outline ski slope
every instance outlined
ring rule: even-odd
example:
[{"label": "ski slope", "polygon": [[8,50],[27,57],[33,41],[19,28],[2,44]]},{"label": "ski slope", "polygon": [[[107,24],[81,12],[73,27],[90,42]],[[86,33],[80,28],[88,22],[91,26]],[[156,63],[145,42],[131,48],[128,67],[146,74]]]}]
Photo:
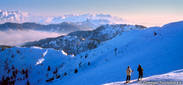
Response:
[{"label": "ski slope", "polygon": [[[0,79],[11,77],[10,81],[14,81],[16,85],[26,85],[28,81],[29,85],[93,85],[114,84],[122,83],[126,78],[126,69],[129,64],[133,71],[132,76],[132,80],[137,79],[138,75],[136,70],[139,63],[141,64],[144,70],[144,76],[148,80],[157,80],[158,77],[160,80],[167,79],[162,74],[167,73],[164,75],[169,75],[170,79],[176,78],[182,80],[182,70],[178,70],[183,68],[183,56],[182,52],[183,44],[183,22],[178,22],[172,23],[162,26],[164,27],[152,27],[147,29],[141,30],[135,29],[126,31],[118,35],[114,38],[110,40],[104,42],[99,46],[95,49],[84,52],[79,54],[75,56],[66,54],[60,50],[36,48],[25,48],[19,47],[5,48],[7,49],[0,48]],[[18,69],[16,76],[17,77],[13,77],[13,73]],[[27,70],[26,74],[22,70]],[[174,73],[176,75],[170,75]],[[28,77],[26,77],[27,73]],[[133,84],[135,85],[135,81]],[[169,73],[168,72],[173,72]]]}]

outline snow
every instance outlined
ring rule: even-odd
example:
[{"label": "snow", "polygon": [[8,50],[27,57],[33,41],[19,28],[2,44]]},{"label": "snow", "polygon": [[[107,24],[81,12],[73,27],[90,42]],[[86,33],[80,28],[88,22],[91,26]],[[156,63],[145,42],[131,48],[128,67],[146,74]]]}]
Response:
[{"label": "snow", "polygon": [[61,53],[67,56],[68,55],[64,50],[60,51],[63,52]]},{"label": "snow", "polygon": [[[86,54],[88,54],[91,65],[90,69],[84,70],[85,71],[72,76],[72,79],[66,79],[62,81],[55,82],[53,85],[61,84],[66,85],[78,84],[79,85],[99,85],[111,82],[120,81],[124,81],[126,78],[125,70],[129,64],[134,72],[132,78],[132,79],[136,79],[138,76],[136,69],[137,69],[138,64],[141,64],[144,69],[144,77],[161,74],[164,73],[183,68],[183,61],[182,63],[183,57],[182,50],[183,46],[181,44],[183,41],[182,37],[183,35],[183,30],[181,27],[183,26],[183,22],[176,22],[178,23],[182,23],[177,26],[176,27],[171,25],[167,27],[162,27],[157,29],[157,27],[153,28],[154,27],[144,30],[134,30],[125,32],[111,40],[107,41],[97,48],[93,50],[86,52]],[[113,49],[117,48],[117,54],[116,56]],[[154,32],[158,33],[155,37]]]},{"label": "snow", "polygon": [[42,48],[37,46],[33,46],[30,48],[42,49],[44,48]]},{"label": "snow", "polygon": [[24,22],[35,22],[41,24],[58,24],[63,22],[74,23],[80,25],[87,25],[93,28],[95,28],[101,25],[108,24],[122,24],[127,23],[123,19],[119,17],[113,16],[106,14],[83,14],[77,15],[79,14],[74,14],[58,16],[33,16],[33,14],[30,14],[30,13],[18,10],[19,11],[9,10],[1,10],[0,13],[0,23],[11,22],[23,23]]},{"label": "snow", "polygon": [[42,63],[42,62],[46,59],[43,58],[39,59],[36,63],[36,65],[38,65]]},{"label": "snow", "polygon": [[48,52],[48,50],[47,50],[43,53],[43,57],[45,57]]},{"label": "snow", "polygon": [[[102,43],[95,49],[89,50],[74,56],[69,55],[65,55],[62,51],[53,49],[46,49],[28,48],[16,47],[8,48],[4,49],[0,48],[0,79],[2,79],[2,76],[8,77],[9,75],[11,78],[13,70],[15,69],[11,69],[13,65],[18,71],[15,84],[16,85],[25,85],[26,82],[29,81],[31,85],[93,85],[117,85],[121,84],[125,81],[126,77],[126,69],[129,64],[133,71],[132,76],[132,85],[136,85],[140,84],[136,82],[138,75],[137,71],[136,71],[138,64],[141,64],[144,70],[144,77],[143,81],[157,81],[155,80],[164,81],[182,81],[183,75],[183,56],[182,52],[183,44],[183,21],[168,24],[161,27],[152,27],[147,29],[141,30],[130,30],[119,34],[111,40],[106,41]],[[29,78],[27,78],[21,73],[22,69],[28,69]],[[39,61],[40,61],[38,65],[34,65]],[[107,31],[103,33],[111,33]],[[50,70],[47,69],[50,65]],[[23,80],[17,80],[19,78]],[[8,69],[10,71],[8,74]],[[154,33],[158,33],[155,35]]]},{"label": "snow", "polygon": [[0,23],[9,22],[16,22],[20,23],[21,22],[26,22],[26,18],[30,15],[29,14],[28,12],[23,12],[19,10],[0,10]]},{"label": "snow", "polygon": [[[58,51],[51,49],[42,49],[32,48],[28,48],[12,47],[14,48],[6,49],[5,50],[0,52],[1,63],[0,72],[0,79],[2,79],[2,76],[11,76],[13,71],[15,70],[16,69],[18,70],[18,74],[17,74],[16,81],[15,85],[25,85],[25,82],[28,80],[34,85],[39,83],[40,84],[44,85],[45,80],[49,78],[48,77],[52,77],[53,75],[47,71],[47,67],[49,66],[51,67],[51,71],[53,71],[57,68],[60,69],[57,67],[64,68],[65,68],[65,71],[68,69],[70,69],[70,67],[66,68],[67,66],[67,65],[70,66],[67,63],[68,61],[69,63],[68,57],[64,57],[64,55],[62,55],[60,51]],[[29,76],[26,80],[23,74],[20,72],[24,69],[28,69],[29,75]],[[5,73],[9,68],[10,70],[10,73],[5,74]],[[25,80],[17,80],[18,79],[19,79],[20,78]],[[15,69],[11,69],[14,66]],[[49,73],[47,77],[46,75],[48,73]],[[66,66],[64,65],[66,62]],[[7,61],[6,62],[6,63],[3,62]],[[0,50],[2,50],[1,48]],[[59,59],[59,63],[58,61]],[[41,71],[41,75],[40,73]]]},{"label": "snow", "polygon": [[[136,80],[131,80],[131,82],[127,84],[130,85],[183,85],[183,69],[179,69],[181,70],[178,70],[171,72],[163,74],[151,76],[149,77],[143,78],[143,80],[139,81],[138,82],[136,78]],[[103,84],[104,85],[126,85],[125,82],[127,81],[121,81],[119,82],[114,82]]]},{"label": "snow", "polygon": [[42,54],[42,58],[39,59],[36,63],[36,65],[38,65],[42,63],[45,59],[44,58],[48,52],[48,50],[47,50]]}]

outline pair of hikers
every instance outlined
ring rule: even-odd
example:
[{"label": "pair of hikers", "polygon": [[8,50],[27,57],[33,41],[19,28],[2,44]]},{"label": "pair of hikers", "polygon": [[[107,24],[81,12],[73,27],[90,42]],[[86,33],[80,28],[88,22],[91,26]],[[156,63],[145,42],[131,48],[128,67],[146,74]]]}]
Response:
[{"label": "pair of hikers", "polygon": [[[131,68],[130,67],[129,65],[126,71],[127,76],[126,81],[126,83],[130,82],[131,76],[132,71],[133,72]],[[139,72],[138,81],[141,79],[142,81],[143,73],[143,69],[139,63],[137,70]]]}]

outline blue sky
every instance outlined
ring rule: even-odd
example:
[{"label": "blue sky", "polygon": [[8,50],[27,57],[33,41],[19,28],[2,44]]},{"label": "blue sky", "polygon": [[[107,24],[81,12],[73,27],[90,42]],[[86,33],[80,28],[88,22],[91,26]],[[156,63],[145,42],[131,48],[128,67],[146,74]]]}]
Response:
[{"label": "blue sky", "polygon": [[157,19],[160,18],[160,19],[169,17],[173,19],[178,19],[182,18],[183,12],[183,0],[0,0],[0,9],[4,9],[4,10],[8,9],[15,10],[20,10],[29,12],[35,15],[48,16],[55,16],[67,14],[76,14],[93,13],[91,14],[99,13],[110,14],[116,16],[117,16],[131,20],[137,21],[140,19],[148,20],[152,18],[154,19],[157,18]]}]

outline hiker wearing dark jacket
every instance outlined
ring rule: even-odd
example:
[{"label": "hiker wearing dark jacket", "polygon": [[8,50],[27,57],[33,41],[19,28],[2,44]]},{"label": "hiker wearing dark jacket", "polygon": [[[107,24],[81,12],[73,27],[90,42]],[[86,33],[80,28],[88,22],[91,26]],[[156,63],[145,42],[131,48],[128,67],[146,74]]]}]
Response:
[{"label": "hiker wearing dark jacket", "polygon": [[142,81],[143,75],[143,69],[139,63],[137,70],[139,72],[138,81],[141,79]]}]

